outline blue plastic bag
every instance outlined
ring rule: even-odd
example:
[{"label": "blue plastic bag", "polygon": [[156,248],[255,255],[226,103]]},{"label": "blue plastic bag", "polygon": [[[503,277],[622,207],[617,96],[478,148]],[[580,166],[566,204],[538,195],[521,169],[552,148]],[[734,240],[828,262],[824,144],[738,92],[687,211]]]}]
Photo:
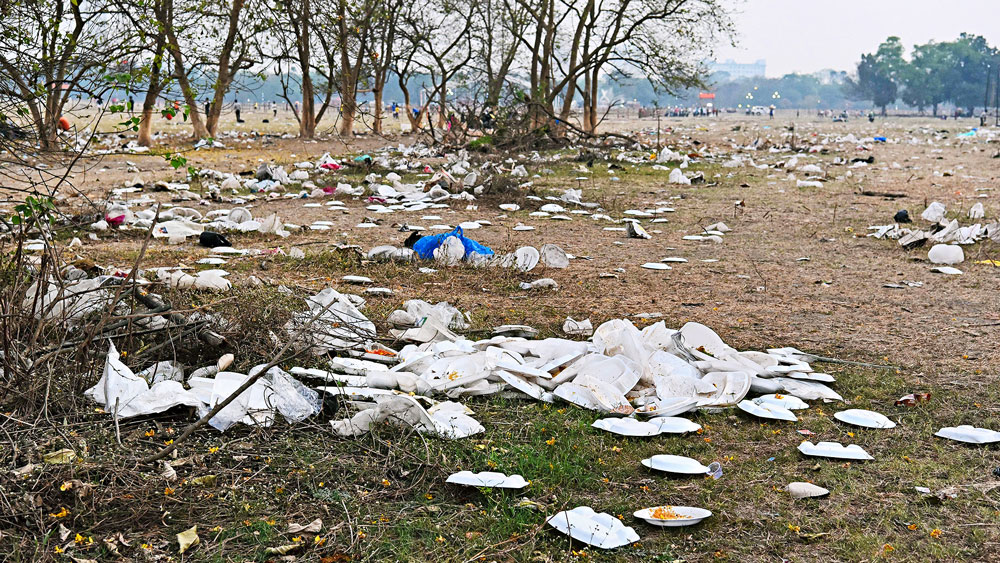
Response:
[{"label": "blue plastic bag", "polygon": [[458,238],[463,244],[465,251],[465,258],[468,258],[469,254],[474,252],[486,255],[493,255],[494,253],[491,249],[471,239],[464,237],[461,227],[456,227],[452,232],[435,235],[424,236],[413,245],[413,249],[421,259],[432,259],[434,250],[442,244],[446,238],[453,236]]}]

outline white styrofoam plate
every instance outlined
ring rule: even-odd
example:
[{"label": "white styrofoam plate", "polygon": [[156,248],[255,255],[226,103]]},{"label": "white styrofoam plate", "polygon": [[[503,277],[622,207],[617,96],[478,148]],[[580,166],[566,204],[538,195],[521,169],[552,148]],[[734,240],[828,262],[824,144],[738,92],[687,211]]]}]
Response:
[{"label": "white styrofoam plate", "polygon": [[848,409],[834,414],[834,418],[842,422],[861,427],[886,429],[893,428],[897,425],[882,414],[872,411],[860,409]]},{"label": "white styrofoam plate", "polygon": [[938,431],[935,435],[936,436],[962,442],[976,444],[986,444],[1000,442],[1000,432],[988,429],[974,427],[970,425],[961,425],[956,427],[945,427]]},{"label": "white styrofoam plate", "polygon": [[670,473],[690,475],[708,474],[709,468],[696,460],[688,457],[672,455],[661,454],[642,460],[642,464],[647,467],[656,470]]},{"label": "white styrofoam plate", "polygon": [[686,397],[671,397],[664,399],[658,399],[647,403],[637,408],[636,413],[640,415],[649,416],[675,416],[692,410],[698,403],[697,399]]},{"label": "white styrofoam plate", "polygon": [[602,549],[612,549],[633,543],[641,539],[632,527],[627,527],[619,520],[610,514],[606,513],[596,513],[591,507],[581,506],[570,510],[560,512],[548,518],[545,522],[558,531],[569,536],[574,539]]},{"label": "white styrofoam plate", "polygon": [[860,460],[872,460],[874,458],[858,445],[853,444],[845,446],[837,442],[819,442],[815,444],[808,441],[803,441],[798,447],[799,451],[808,456],[839,459]]},{"label": "white styrofoam plate", "polygon": [[449,483],[468,486],[511,489],[522,489],[530,485],[521,475],[515,474],[509,476],[498,472],[487,472],[473,473],[470,471],[460,471],[449,476],[445,482]]},{"label": "white styrofoam plate", "polygon": [[809,405],[799,398],[795,396],[786,394],[771,394],[758,397],[752,400],[758,404],[770,404],[779,406],[789,410],[800,410],[809,408]]},{"label": "white styrofoam plate", "polygon": [[789,410],[777,404],[765,403],[759,404],[753,401],[744,400],[736,405],[741,410],[757,417],[766,419],[790,421],[794,422],[798,420],[795,414]]},{"label": "white styrofoam plate", "polygon": [[700,425],[682,417],[664,416],[660,416],[649,419],[648,423],[658,426],[660,434],[667,433],[679,433],[696,432],[702,428]]},{"label": "white styrofoam plate", "polygon": [[[633,515],[637,518],[644,520],[651,525],[667,527],[677,527],[694,525],[711,516],[712,512],[702,508],[683,506],[662,506],[642,509],[634,512]],[[680,517],[675,518],[658,518],[653,515],[657,508],[668,509]]]},{"label": "white styrofoam plate", "polygon": [[633,418],[604,418],[596,421],[591,425],[593,427],[624,436],[641,437],[646,437],[658,435],[661,431],[658,425],[647,422],[639,421]]}]

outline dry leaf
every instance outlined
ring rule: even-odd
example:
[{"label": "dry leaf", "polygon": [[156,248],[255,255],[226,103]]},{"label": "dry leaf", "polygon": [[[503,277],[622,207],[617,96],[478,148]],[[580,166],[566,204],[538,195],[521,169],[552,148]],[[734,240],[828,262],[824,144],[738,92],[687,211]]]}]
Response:
[{"label": "dry leaf", "polygon": [[32,472],[33,472],[36,467],[34,464],[28,464],[18,468],[11,471],[16,475],[21,476],[26,476]]},{"label": "dry leaf", "polygon": [[59,537],[61,541],[65,541],[72,531],[66,527],[62,524],[60,524],[58,530]]},{"label": "dry leaf", "polygon": [[177,481],[177,474],[174,468],[169,463],[164,461],[163,464],[163,468],[160,474],[163,478],[169,482]]},{"label": "dry leaf", "polygon": [[177,534],[177,538],[179,545],[179,553],[181,554],[185,553],[188,549],[197,545],[200,543],[200,539],[197,533],[197,525]]},{"label": "dry leaf", "polygon": [[216,475],[212,474],[190,479],[190,483],[194,485],[211,487],[216,485]]},{"label": "dry leaf", "polygon": [[284,555],[289,553],[301,547],[303,543],[295,543],[293,544],[289,544],[276,547],[269,547],[264,551],[268,554]]},{"label": "dry leaf", "polygon": [[294,523],[289,524],[287,533],[292,534],[303,533],[319,533],[322,528],[322,519],[316,519],[305,526]]},{"label": "dry leaf", "polygon": [[50,464],[67,464],[72,462],[77,459],[77,454],[71,449],[66,448],[48,453],[43,455],[43,462]]}]

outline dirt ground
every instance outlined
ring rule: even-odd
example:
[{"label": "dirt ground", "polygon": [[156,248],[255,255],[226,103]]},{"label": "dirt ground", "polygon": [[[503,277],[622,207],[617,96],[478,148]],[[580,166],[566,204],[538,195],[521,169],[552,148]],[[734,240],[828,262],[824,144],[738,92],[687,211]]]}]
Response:
[{"label": "dirt ground", "polygon": [[[893,366],[882,370],[818,364],[839,379],[834,386],[852,407],[879,410],[900,424],[894,431],[853,430],[829,420],[841,405],[815,405],[796,423],[762,424],[732,410],[694,416],[706,429],[701,436],[640,441],[610,438],[587,428],[599,416],[579,409],[494,399],[469,402],[488,432],[463,443],[426,442],[402,431],[354,441],[337,439],[324,421],[295,428],[207,430],[179,450],[195,474],[216,474],[227,483],[213,494],[187,484],[166,499],[156,471],[129,460],[158,448],[164,428],[180,429],[191,419],[177,413],[122,424],[134,452],[113,445],[107,418],[89,417],[71,430],[91,442],[88,462],[5,485],[7,495],[36,494],[44,499],[37,528],[7,520],[3,543],[13,559],[57,558],[53,536],[58,523],[97,540],[96,548],[77,541],[67,553],[84,559],[245,561],[279,559],[264,548],[293,543],[285,525],[322,516],[326,530],[294,553],[301,560],[573,560],[732,561],[1000,560],[1000,458],[995,447],[964,447],[931,436],[940,426],[964,424],[1000,429],[1000,268],[975,261],[1000,259],[1000,246],[988,240],[967,248],[959,277],[932,273],[925,248],[905,252],[896,242],[867,238],[868,226],[888,224],[901,208],[917,221],[928,203],[939,200],[964,226],[969,207],[982,201],[988,222],[1000,214],[998,184],[1000,137],[956,138],[974,123],[904,117],[839,123],[787,114],[774,119],[731,116],[661,120],[663,144],[694,157],[686,172],[703,171],[706,185],[668,184],[666,172],[613,159],[577,163],[575,149],[556,150],[562,161],[525,163],[534,183],[523,191],[416,213],[373,214],[359,198],[344,198],[348,213],[304,207],[313,198],[253,202],[255,218],[276,212],[288,223],[334,222],[331,231],[300,230],[285,238],[233,234],[238,248],[303,248],[306,259],[248,257],[229,260],[236,301],[211,310],[251,320],[265,305],[259,292],[242,289],[250,275],[305,295],[329,285],[349,293],[358,289],[339,281],[346,274],[365,275],[395,294],[369,303],[368,313],[384,332],[384,315],[409,298],[450,302],[473,317],[472,335],[508,323],[530,324],[547,336],[560,336],[564,318],[631,319],[639,326],[661,319],[674,329],[691,320],[713,327],[727,343],[743,351],[785,346],[836,358]],[[576,257],[568,268],[525,273],[458,267],[421,275],[417,265],[385,265],[324,258],[335,244],[402,245],[401,225],[455,224],[481,218],[493,224],[465,234],[499,252],[554,242]],[[409,139],[367,137],[354,140],[221,139],[228,148],[185,152],[191,166],[231,172],[254,170],[260,162],[290,165],[326,154],[354,156]],[[643,537],[636,545],[606,552],[568,541],[542,525],[546,514],[584,503],[619,515]],[[650,241],[603,229],[621,225],[574,214],[569,222],[528,216],[541,205],[525,195],[553,196],[576,187],[615,219],[626,209],[674,208],[663,223],[644,222]],[[73,174],[73,183],[95,201],[138,175],[147,182],[183,179],[161,156],[122,155],[90,160]],[[519,498],[496,491],[473,493],[444,485],[444,477],[456,468],[486,470],[523,473],[534,484],[523,495],[541,509],[517,508]],[[644,471],[637,461],[653,453],[672,453],[722,461],[726,474],[718,481],[674,481]],[[95,242],[78,229],[83,245],[69,250],[71,258],[88,258],[100,265],[129,266],[143,241],[136,233],[103,232]],[[667,502],[708,507],[716,516],[693,529],[654,529],[630,517],[632,510]],[[798,429],[810,429],[820,439],[859,443],[877,460],[855,464],[812,460],[797,453]],[[799,154],[800,164],[818,164],[826,173],[822,188],[799,188],[777,164],[795,152],[770,146],[809,147],[823,138],[827,151]],[[79,499],[51,486],[73,478],[101,482],[102,467],[121,466],[114,499]],[[191,241],[177,246],[154,240],[144,266],[189,265],[212,253]],[[792,501],[779,489],[792,480],[811,480],[834,491],[828,499]],[[203,546],[179,557],[174,534],[198,523]],[[720,244],[682,240],[720,220],[732,229]],[[358,184],[364,170],[313,176],[317,185]],[[656,118],[611,125],[656,141]],[[896,398],[916,391],[931,391],[932,402],[912,409],[893,405]],[[553,277],[559,290],[523,291],[516,282]],[[957,498],[923,497],[916,487],[957,487]],[[667,272],[639,268],[669,256],[687,258]],[[763,168],[721,166],[733,154],[750,157]],[[875,163],[857,168],[834,164],[834,158],[871,157]],[[120,533],[119,556],[99,539]],[[74,503],[67,518],[49,518],[63,503]],[[28,540],[16,535],[47,528],[50,536]],[[6,454],[14,468],[35,454]],[[378,228],[354,228],[368,216],[381,222]],[[905,280],[923,284],[896,290],[884,285]],[[260,360],[237,353],[238,369]],[[523,209],[505,214],[497,205],[512,202]],[[198,206],[203,214],[232,204]],[[535,226],[534,231],[512,231],[518,223]],[[863,191],[900,194],[894,197],[863,195]],[[851,133],[863,142],[835,142]],[[80,197],[66,204],[82,212]],[[757,142],[761,150],[736,149]]]}]

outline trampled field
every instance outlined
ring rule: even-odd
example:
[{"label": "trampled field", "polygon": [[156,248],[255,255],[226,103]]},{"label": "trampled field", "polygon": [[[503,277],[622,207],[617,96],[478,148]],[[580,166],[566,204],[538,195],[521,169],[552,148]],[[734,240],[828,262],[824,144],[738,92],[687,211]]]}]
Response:
[{"label": "trampled field", "polygon": [[[3,482],[2,550],[13,559],[256,561],[274,560],[535,561],[553,560],[710,561],[998,560],[1000,540],[1000,456],[995,445],[969,445],[933,436],[941,428],[965,424],[1000,431],[1000,261],[1000,245],[989,238],[964,246],[961,276],[934,273],[925,246],[906,251],[895,241],[868,237],[870,226],[892,224],[895,212],[906,208],[916,227],[930,226],[920,215],[935,200],[962,226],[997,222],[1000,131],[988,128],[966,137],[973,121],[898,118],[834,123],[815,117],[726,117],[663,119],[663,145],[688,158],[684,174],[702,173],[706,182],[687,186],[667,181],[678,160],[659,166],[630,145],[470,155],[473,167],[493,161],[494,191],[431,210],[380,212],[370,193],[303,198],[224,192],[214,202],[172,201],[205,214],[242,205],[258,219],[274,214],[303,228],[289,234],[226,233],[235,248],[263,252],[226,257],[223,265],[195,264],[214,253],[191,237],[181,244],[146,238],[146,229],[99,231],[93,241],[87,224],[57,232],[60,257],[82,269],[184,266],[226,269],[232,289],[218,292],[152,286],[180,311],[209,313],[211,328],[229,341],[224,350],[139,333],[115,341],[126,364],[136,372],[159,360],[176,359],[190,369],[214,363],[224,351],[235,355],[230,371],[241,373],[269,360],[289,336],[282,328],[308,297],[326,287],[358,295],[365,287],[344,283],[343,275],[366,276],[392,296],[365,296],[364,315],[375,323],[380,343],[399,351],[386,318],[406,300],[446,301],[468,315],[467,339],[486,339],[500,324],[530,325],[544,338],[564,338],[564,319],[629,320],[641,329],[660,321],[672,330],[692,321],[706,325],[737,351],[793,346],[811,354],[880,366],[812,362],[814,369],[831,374],[843,402],[811,401],[795,422],[764,421],[730,406],[684,414],[703,428],[695,434],[624,438],[589,426],[607,415],[560,401],[550,403],[498,394],[460,399],[486,431],[453,441],[386,424],[357,438],[340,438],[328,422],[357,412],[329,396],[319,414],[294,424],[199,429],[168,458],[174,477],[160,463],[140,463],[198,418],[183,407],[120,421],[117,439],[114,420],[81,393],[98,381],[105,361],[99,354],[84,357],[74,378],[52,375],[47,417],[7,407],[0,446],[7,469]],[[226,147],[186,153],[191,166],[228,173],[255,172],[261,162],[295,170],[295,162],[316,162],[325,152],[348,165],[337,172],[307,171],[315,186],[360,185],[367,174],[387,175],[380,156],[392,163],[404,184],[422,181],[454,160],[434,150],[406,155],[384,148],[414,142],[408,138],[305,142],[271,137],[221,138]],[[406,240],[399,226],[451,226],[481,220],[490,222],[464,234],[500,253],[555,243],[573,257],[568,267],[531,270],[366,260],[369,249]],[[152,191],[154,181],[183,182],[184,174],[153,155],[107,155],[74,171],[73,185],[95,202],[140,176],[144,190],[120,194],[137,210],[178,199],[178,191]],[[569,539],[545,524],[546,517],[584,504],[622,519],[641,539],[607,552]],[[668,504],[704,507],[714,515],[693,528],[657,528],[631,516],[637,509]],[[658,453],[722,464],[722,478],[676,478],[644,468],[640,461]],[[523,491],[465,488],[444,483],[458,470],[515,472],[531,482]],[[803,439],[858,444],[875,459],[863,462],[806,457],[796,449]],[[892,430],[851,427],[832,418],[846,408],[877,410],[897,424]],[[783,488],[798,480],[830,489],[828,497],[794,501]],[[656,119],[612,124],[655,143]],[[731,229],[718,241],[685,239],[720,221]],[[200,544],[179,556],[177,534],[196,525]],[[637,217],[652,238],[630,238],[622,230],[625,217]],[[280,367],[325,367],[322,357],[283,357]],[[73,463],[44,463],[43,455],[66,448],[76,451]],[[909,393],[930,393],[929,401],[901,407],[895,401]],[[288,526],[323,519],[320,531],[287,533]],[[568,189],[580,189],[585,207],[556,200]],[[558,289],[520,289],[540,277],[555,279]],[[640,267],[669,257],[684,258],[663,271]],[[546,216],[530,215],[552,202],[566,209]],[[87,213],[82,196],[59,209]],[[975,203],[983,203],[985,218],[967,217]],[[510,178],[509,169],[523,164],[527,177]],[[364,153],[376,157],[369,167],[353,160]],[[201,196],[210,180],[190,187]]]}]

